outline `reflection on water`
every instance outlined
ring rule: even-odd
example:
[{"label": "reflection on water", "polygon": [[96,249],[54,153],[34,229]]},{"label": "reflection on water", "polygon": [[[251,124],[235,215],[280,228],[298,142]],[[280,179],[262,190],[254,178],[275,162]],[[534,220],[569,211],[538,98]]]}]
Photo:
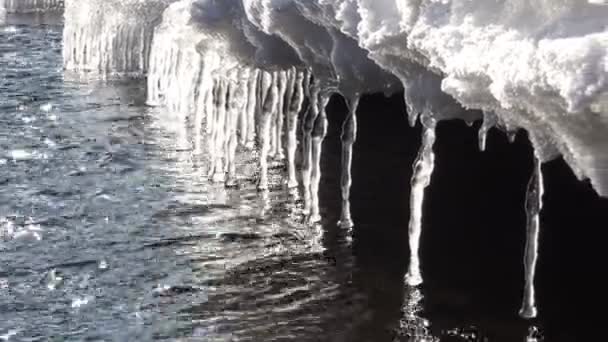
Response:
[{"label": "reflection on water", "polygon": [[[340,212],[329,205],[321,209],[327,220],[315,225],[305,225],[304,207],[298,192],[280,187],[284,171],[279,167],[270,170],[271,191],[256,191],[257,159],[255,153],[238,153],[238,187],[229,189],[206,181],[208,156],[195,154],[189,130],[164,111],[145,107],[142,82],[89,79],[74,75],[64,75],[61,69],[61,27],[57,25],[12,25],[0,27],[0,247],[0,340],[103,340],[282,341],[504,341],[499,337],[486,335],[480,330],[441,311],[426,312],[425,288],[410,288],[403,283],[407,264],[406,239],[399,234],[379,234],[386,224],[379,221],[368,228],[360,224],[352,242],[348,233],[332,224]],[[489,327],[519,340],[542,341],[539,328],[521,329],[508,320]],[[336,173],[326,172],[327,184],[322,184],[321,199],[336,197]],[[339,152],[329,149],[325,162],[339,160]],[[385,205],[392,199],[374,198],[367,203]],[[358,158],[373,158],[362,150]],[[404,220],[390,223],[405,228]],[[384,177],[402,177],[397,171]]]}]

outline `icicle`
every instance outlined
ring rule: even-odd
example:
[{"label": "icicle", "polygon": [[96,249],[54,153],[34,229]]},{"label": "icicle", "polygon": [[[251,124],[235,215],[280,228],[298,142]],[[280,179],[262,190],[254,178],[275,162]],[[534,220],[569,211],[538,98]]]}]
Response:
[{"label": "icicle", "polygon": [[489,130],[497,124],[498,119],[495,113],[491,112],[483,112],[483,121],[481,126],[478,132],[479,146],[480,151],[485,151],[486,149],[487,134]]},{"label": "icicle", "polygon": [[218,87],[215,96],[214,124],[212,136],[214,140],[213,146],[213,150],[211,154],[212,161],[210,173],[213,182],[223,182],[225,178],[223,159],[223,152],[225,149],[225,141],[226,113],[226,100],[228,87],[224,79],[220,78]]},{"label": "icicle", "polygon": [[354,224],[352,220],[350,209],[350,189],[352,182],[351,168],[352,162],[353,147],[357,134],[357,119],[356,114],[360,99],[358,94],[348,99],[349,114],[344,121],[343,125],[341,138],[342,142],[341,175],[341,184],[342,206],[341,217],[339,222],[340,228],[352,228]]},{"label": "icicle", "polygon": [[247,110],[247,131],[245,145],[248,149],[253,149],[255,145],[255,137],[256,125],[255,114],[259,104],[258,85],[261,74],[260,69],[256,69],[251,72],[248,87],[249,92],[247,96],[248,96]]},{"label": "icicle", "polygon": [[238,134],[239,132],[238,141],[239,145],[244,146],[246,145],[247,135],[247,121],[248,117],[247,115],[247,111],[249,104],[249,88],[251,73],[251,69],[247,68],[243,68],[241,74],[242,79],[243,79],[241,83],[244,100],[243,106],[242,110],[238,113]]},{"label": "icicle", "polygon": [[227,143],[227,152],[226,156],[227,162],[227,170],[228,176],[226,180],[226,186],[229,187],[237,186],[236,173],[236,149],[238,144],[237,137],[238,120],[241,112],[243,112],[244,104],[245,85],[247,80],[244,76],[246,75],[239,72],[237,75],[236,79],[231,82],[231,87],[229,95],[229,109],[227,126],[228,130]]},{"label": "icicle", "polygon": [[275,129],[273,137],[273,148],[274,150],[272,154],[275,159],[282,161],[285,157],[283,150],[283,131],[285,111],[284,111],[287,93],[288,83],[288,71],[280,71],[278,74],[279,87],[278,92],[279,96],[278,99],[277,110],[275,118]]},{"label": "icicle", "polygon": [[209,115],[207,123],[208,131],[208,137],[207,139],[208,143],[209,165],[208,177],[212,179],[215,172],[215,163],[217,150],[216,148],[217,138],[216,140],[217,123],[217,119],[219,108],[220,84],[219,78],[212,81],[214,82],[213,89],[208,101],[210,101],[211,110],[209,111]]},{"label": "icicle", "polygon": [[[204,112],[203,110],[204,106],[200,105],[202,106],[197,106],[195,114],[194,123],[194,154],[199,155],[202,151],[202,134],[203,124]],[[198,95],[203,99],[208,95],[205,93]],[[204,103],[204,100],[199,100],[201,104]]]},{"label": "icicle", "polygon": [[311,202],[312,198],[311,189],[311,176],[313,159],[312,156],[312,135],[316,120],[319,114],[319,101],[320,87],[317,81],[309,89],[309,98],[310,104],[308,112],[305,117],[302,127],[303,135],[303,163],[301,172],[302,174],[302,181],[304,189],[304,214],[310,214],[311,210]]},{"label": "icicle", "polygon": [[524,261],[525,271],[525,286],[522,306],[519,313],[522,318],[533,318],[537,316],[537,311],[535,301],[534,280],[538,255],[538,243],[540,224],[540,213],[542,209],[542,198],[544,191],[541,163],[540,159],[535,154],[534,159],[534,170],[528,184],[525,204],[527,219],[527,232]]},{"label": "icicle", "polygon": [[102,3],[97,6],[93,6],[85,1],[65,1],[65,21],[63,46],[64,66],[69,70],[98,72],[103,75],[117,73],[122,75],[141,76],[147,71],[148,67],[154,28],[156,22],[154,19],[161,15],[168,4],[162,1],[155,1],[150,6],[146,6],[146,13],[140,13],[137,4],[130,5],[129,10],[119,12],[109,4]]},{"label": "icicle", "polygon": [[409,91],[410,86],[410,82],[407,77],[399,74],[399,78],[404,88],[403,97],[404,95],[404,104],[405,102],[408,118],[408,122],[411,127],[415,127],[417,121],[419,116],[419,113],[414,106],[414,102],[410,96]]},{"label": "icicle", "polygon": [[269,134],[270,140],[269,144],[268,157],[274,160],[275,152],[275,146],[277,142],[277,137],[276,132],[277,134],[276,126],[278,113],[279,97],[279,93],[281,85],[280,84],[280,70],[272,72],[273,79],[273,83],[276,83],[277,89],[277,95],[276,108],[272,112],[272,116],[270,119],[270,130]]},{"label": "icicle", "polygon": [[[215,100],[214,96],[216,92],[216,83],[212,76],[208,74],[208,81],[205,77],[203,80],[205,82],[209,82],[208,87],[206,91],[206,96],[204,100],[205,111],[206,117],[206,124],[205,131],[209,137],[211,136],[214,123],[214,120]],[[208,138],[208,141],[212,140]]]},{"label": "icicle", "polygon": [[261,111],[260,134],[261,149],[260,154],[260,165],[261,173],[258,185],[258,190],[268,190],[268,156],[270,149],[271,135],[270,137],[271,121],[273,112],[276,111],[278,98],[278,87],[276,74],[272,74],[268,72],[264,71],[261,77],[260,102],[262,105]]},{"label": "icicle", "polygon": [[319,206],[319,188],[321,177],[321,168],[320,164],[322,149],[322,145],[327,132],[327,124],[326,108],[331,96],[331,94],[325,90],[320,95],[318,106],[318,115],[315,121],[312,133],[312,158],[311,181],[310,189],[311,201],[311,206],[310,215],[308,221],[312,223],[321,221]]},{"label": "icicle", "polygon": [[0,13],[4,8],[9,13],[22,13],[41,12],[54,11],[61,10],[64,6],[64,0],[0,0]]},{"label": "icicle", "polygon": [[429,112],[422,115],[423,132],[422,143],[413,168],[413,175],[411,181],[410,210],[409,232],[410,261],[409,268],[406,277],[407,284],[414,286],[421,284],[423,280],[420,271],[419,248],[422,224],[422,213],[425,189],[430,183],[434,167],[434,162],[435,156],[433,151],[433,147],[436,137],[436,121]]},{"label": "icicle", "polygon": [[214,166],[213,166],[215,154],[215,120],[217,108],[217,101],[216,96],[218,93],[219,82],[213,78],[210,80],[211,86],[207,93],[207,96],[205,100],[206,122],[206,132],[207,152],[209,156],[209,165],[208,177],[212,177],[214,170]]},{"label": "icicle", "polygon": [[208,69],[203,66],[201,68],[201,73],[199,80],[200,85],[197,87],[195,111],[195,153],[198,154],[202,153],[203,131],[203,123],[206,119],[207,123],[205,128],[206,132],[210,133],[213,103],[213,80]]},{"label": "icicle", "polygon": [[507,130],[506,133],[508,140],[510,143],[514,143],[516,139],[518,131],[516,130]]},{"label": "icicle", "polygon": [[289,104],[287,123],[288,127],[287,148],[287,153],[288,181],[287,186],[291,189],[296,188],[298,184],[296,177],[295,155],[297,147],[297,138],[298,116],[302,108],[304,100],[304,87],[303,83],[306,76],[305,72],[294,70],[293,92]]}]

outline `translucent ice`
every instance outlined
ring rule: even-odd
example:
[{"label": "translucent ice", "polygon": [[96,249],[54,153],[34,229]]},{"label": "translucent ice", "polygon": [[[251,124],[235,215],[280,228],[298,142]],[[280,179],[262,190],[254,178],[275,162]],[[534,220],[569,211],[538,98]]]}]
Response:
[{"label": "translucent ice", "polygon": [[164,10],[173,0],[109,0],[97,1],[65,0],[64,46],[63,48],[64,64],[66,69],[97,72],[103,74],[113,73],[140,76],[147,71],[154,28],[159,21]]},{"label": "translucent ice", "polygon": [[4,9],[9,13],[22,13],[37,12],[54,11],[63,9],[64,4],[64,0],[0,0],[0,12]]}]

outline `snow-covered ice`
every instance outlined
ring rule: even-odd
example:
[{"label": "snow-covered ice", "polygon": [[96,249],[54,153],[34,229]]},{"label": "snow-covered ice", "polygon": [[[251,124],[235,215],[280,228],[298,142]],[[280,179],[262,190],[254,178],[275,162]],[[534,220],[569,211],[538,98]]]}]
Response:
[{"label": "snow-covered ice", "polygon": [[[511,136],[518,130],[526,130],[534,149],[535,166],[528,190],[528,241],[526,251],[526,288],[522,316],[535,316],[533,284],[539,214],[542,207],[542,163],[562,156],[580,180],[588,179],[600,196],[608,196],[608,20],[608,6],[605,0],[148,0],[65,0],[64,62],[67,69],[112,74],[147,76],[149,105],[164,105],[179,123],[194,126],[195,150],[207,149],[211,158],[208,174],[212,180],[235,185],[234,156],[237,144],[253,149],[256,133],[260,144],[260,190],[267,189],[268,159],[288,159],[288,187],[296,187],[294,155],[297,116],[304,109],[302,178],[306,210],[312,223],[319,220],[318,197],[320,148],[327,128],[325,106],[333,93],[342,94],[350,110],[342,131],[342,227],[353,227],[349,203],[351,176],[352,147],[357,135],[356,116],[359,99],[365,93],[403,94],[412,126],[420,119],[424,129],[423,145],[413,168],[410,235],[412,254],[407,280],[412,286],[423,282],[417,252],[422,224],[424,189],[431,184],[434,159],[435,125],[446,119],[483,120],[479,133],[479,148],[485,151],[487,132],[495,126]],[[0,7],[14,8],[16,0],[0,0]],[[280,144],[285,133],[287,146]],[[207,137],[203,147],[203,126]]]}]

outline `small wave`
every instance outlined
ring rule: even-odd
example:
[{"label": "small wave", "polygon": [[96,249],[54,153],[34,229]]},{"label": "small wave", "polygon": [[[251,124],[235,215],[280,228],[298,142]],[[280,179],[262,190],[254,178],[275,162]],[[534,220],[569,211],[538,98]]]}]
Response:
[{"label": "small wave", "polygon": [[201,291],[201,289],[192,286],[184,285],[158,285],[153,291],[153,295],[161,297],[168,297],[188,293],[193,293]]},{"label": "small wave", "polygon": [[40,110],[44,112],[49,112],[53,109],[53,105],[51,103],[47,103],[45,104],[44,104],[40,106]]},{"label": "small wave", "polygon": [[263,237],[259,234],[253,233],[222,233],[224,234],[220,234],[220,237],[223,242],[228,242],[232,243],[237,242],[244,242],[258,240],[262,238]]},{"label": "small wave", "polygon": [[8,341],[13,337],[20,333],[20,330],[14,329],[12,329],[7,332],[7,333],[0,335],[0,340],[3,341]]},{"label": "small wave", "polygon": [[9,155],[14,161],[29,160],[33,159],[34,155],[30,152],[25,150],[17,149],[18,150],[14,150],[10,151]]},{"label": "small wave", "polygon": [[147,243],[142,246],[145,248],[154,248],[169,247],[175,245],[179,245],[194,244],[200,241],[216,237],[214,234],[198,234],[196,235],[191,235],[180,237],[163,239],[158,241]]},{"label": "small wave", "polygon": [[78,297],[73,299],[71,305],[72,308],[79,308],[88,305],[94,298],[95,297],[88,295],[90,296],[87,296],[79,298]]},{"label": "small wave", "polygon": [[97,265],[98,261],[96,260],[81,260],[83,261],[78,261],[62,263],[54,265],[50,267],[51,269],[64,268],[81,268],[93,265]]},{"label": "small wave", "polygon": [[4,217],[0,217],[0,239],[5,240],[15,240],[34,241],[38,241],[42,240],[42,229],[40,225],[27,222],[22,226],[17,224],[8,218]]},{"label": "small wave", "polygon": [[3,34],[4,33],[16,33],[18,32],[18,28],[14,26],[7,26],[2,29]]}]

